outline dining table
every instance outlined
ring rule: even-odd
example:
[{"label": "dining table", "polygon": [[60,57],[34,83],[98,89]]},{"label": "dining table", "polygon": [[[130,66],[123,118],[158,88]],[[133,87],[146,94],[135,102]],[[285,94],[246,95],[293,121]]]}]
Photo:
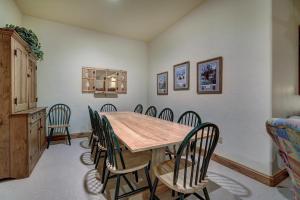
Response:
[{"label": "dining table", "polygon": [[[177,123],[168,121],[161,119],[133,112],[101,112],[100,114],[106,116],[110,123],[116,135],[121,142],[133,153],[145,151],[151,151],[152,158],[151,161],[152,168],[156,166],[165,161],[166,155],[165,156],[166,147],[180,144],[192,129],[192,127]],[[152,169],[151,174],[152,178],[154,178],[154,174]]]}]

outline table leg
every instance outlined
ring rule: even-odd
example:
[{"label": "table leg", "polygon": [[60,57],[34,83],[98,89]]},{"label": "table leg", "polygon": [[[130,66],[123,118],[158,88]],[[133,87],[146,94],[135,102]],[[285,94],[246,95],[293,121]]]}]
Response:
[{"label": "table leg", "polygon": [[155,179],[154,170],[153,172],[153,167],[158,165],[164,161],[165,161],[165,147],[162,148],[154,149],[152,151],[151,169],[151,176],[153,181]]}]

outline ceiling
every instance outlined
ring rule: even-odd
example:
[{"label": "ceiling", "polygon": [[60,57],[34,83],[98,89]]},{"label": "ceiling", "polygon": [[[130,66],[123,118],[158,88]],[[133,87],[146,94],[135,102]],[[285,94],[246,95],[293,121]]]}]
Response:
[{"label": "ceiling", "polygon": [[63,23],[107,33],[131,38],[140,40],[149,41],[157,35],[162,32],[188,13],[194,8],[198,6],[203,0],[15,0],[18,6],[24,14],[36,17]]}]

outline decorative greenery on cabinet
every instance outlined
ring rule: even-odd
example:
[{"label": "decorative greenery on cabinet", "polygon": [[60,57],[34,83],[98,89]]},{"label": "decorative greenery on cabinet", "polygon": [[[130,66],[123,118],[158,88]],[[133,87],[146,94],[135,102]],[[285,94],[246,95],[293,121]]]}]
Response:
[{"label": "decorative greenery on cabinet", "polygon": [[31,50],[35,55],[38,59],[39,60],[43,60],[44,53],[41,49],[41,44],[38,39],[38,38],[34,32],[32,30],[22,27],[10,24],[6,24],[5,28],[14,30],[19,34],[22,39],[26,41],[29,45]]}]

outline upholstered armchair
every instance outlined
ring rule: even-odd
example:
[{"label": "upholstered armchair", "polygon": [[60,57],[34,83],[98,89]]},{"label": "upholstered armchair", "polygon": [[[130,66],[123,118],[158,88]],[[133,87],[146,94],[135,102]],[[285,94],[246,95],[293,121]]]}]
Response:
[{"label": "upholstered armchair", "polygon": [[300,119],[294,119],[290,118],[288,119],[271,119],[266,122],[267,130],[273,141],[279,149],[279,154],[281,157],[290,176],[292,181],[295,198],[295,200],[300,200]]}]

